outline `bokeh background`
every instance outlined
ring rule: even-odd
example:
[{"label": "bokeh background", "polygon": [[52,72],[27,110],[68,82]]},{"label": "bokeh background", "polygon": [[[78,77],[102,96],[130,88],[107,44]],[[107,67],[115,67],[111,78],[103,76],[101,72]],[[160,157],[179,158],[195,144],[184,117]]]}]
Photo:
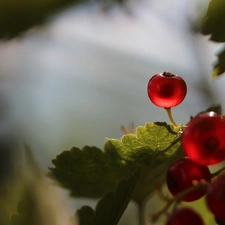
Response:
[{"label": "bokeh background", "polygon": [[[0,135],[1,139],[17,140],[19,145],[24,141],[29,144],[37,161],[44,172],[48,172],[48,167],[52,166],[51,161],[57,154],[74,146],[79,147],[86,145],[103,147],[105,138],[119,138],[123,135],[119,127],[134,122],[135,126],[143,125],[148,121],[169,121],[164,110],[153,105],[147,97],[146,86],[151,76],[159,72],[168,71],[182,76],[186,81],[188,88],[187,96],[181,105],[173,109],[174,118],[179,123],[185,123],[192,116],[214,104],[220,103],[224,109],[224,88],[225,76],[213,80],[210,76],[212,64],[216,59],[215,54],[220,48],[220,44],[209,41],[209,37],[197,32],[203,17],[207,9],[208,1],[180,0],[144,0],[140,1],[128,0],[122,7],[116,4],[105,8],[103,3],[94,1],[83,4],[72,5],[48,17],[44,24],[33,27],[24,33],[11,39],[0,41]],[[131,203],[119,224],[137,225],[136,210],[135,206]],[[74,207],[78,208],[85,204],[94,206],[96,202],[89,200],[70,200],[67,191],[60,193],[67,199],[72,214]],[[160,208],[160,204],[155,195],[146,211],[146,222],[149,214]],[[204,214],[206,210],[202,201],[196,207]],[[208,224],[213,224],[212,218],[208,218]],[[156,224],[163,224],[162,220]]]}]

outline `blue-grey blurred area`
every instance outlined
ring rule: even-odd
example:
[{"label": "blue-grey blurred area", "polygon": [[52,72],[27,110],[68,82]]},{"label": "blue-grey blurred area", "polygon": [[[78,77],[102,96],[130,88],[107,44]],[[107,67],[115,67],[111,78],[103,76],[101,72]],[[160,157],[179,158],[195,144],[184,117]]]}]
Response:
[{"label": "blue-grey blurred area", "polygon": [[210,75],[212,62],[216,60],[215,53],[221,46],[208,41],[209,37],[193,32],[193,28],[199,21],[206,11],[208,1],[180,0],[145,0],[127,2],[125,8],[115,6],[110,9],[104,10],[102,5],[94,3],[72,7],[50,18],[45,25],[32,28],[21,37],[0,43],[0,97],[5,102],[1,107],[4,113],[0,119],[0,136],[3,141],[10,139],[9,143],[15,139],[20,143],[24,141],[30,145],[36,159],[45,172],[52,166],[51,161],[59,153],[74,146],[79,147],[86,145],[103,147],[105,138],[119,138],[123,135],[120,129],[121,124],[128,126],[132,121],[136,126],[143,125],[148,121],[169,121],[164,110],[153,105],[148,99],[146,89],[148,81],[152,75],[161,72],[167,71],[183,76],[189,89],[184,102],[173,110],[175,120],[179,123],[186,123],[190,117],[216,103],[220,103],[225,106],[223,98],[225,81],[223,76],[212,81]]}]

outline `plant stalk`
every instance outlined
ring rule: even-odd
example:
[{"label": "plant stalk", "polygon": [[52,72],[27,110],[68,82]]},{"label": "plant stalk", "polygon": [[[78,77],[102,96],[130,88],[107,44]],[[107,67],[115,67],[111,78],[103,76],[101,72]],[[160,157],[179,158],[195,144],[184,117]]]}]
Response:
[{"label": "plant stalk", "polygon": [[145,201],[142,201],[137,203],[138,211],[138,217],[139,225],[145,225]]},{"label": "plant stalk", "polygon": [[174,126],[177,127],[178,125],[173,118],[171,108],[165,108],[166,111],[169,118],[169,119]]}]

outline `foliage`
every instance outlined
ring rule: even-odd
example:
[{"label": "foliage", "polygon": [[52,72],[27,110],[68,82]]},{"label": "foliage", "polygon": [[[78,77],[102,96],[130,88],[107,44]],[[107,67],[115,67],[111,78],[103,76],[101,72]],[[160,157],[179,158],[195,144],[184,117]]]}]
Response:
[{"label": "foliage", "polygon": [[106,141],[106,147],[114,149],[121,157],[125,161],[133,164],[142,168],[141,172],[141,176],[136,188],[133,194],[133,200],[140,203],[146,199],[151,193],[154,189],[154,181],[157,180],[163,182],[165,177],[165,173],[166,169],[171,162],[182,155],[182,152],[178,150],[180,146],[180,138],[177,133],[181,127],[174,129],[173,125],[169,125],[160,121],[155,123],[148,123],[144,126],[139,126],[136,131],[136,134],[130,134],[123,136],[121,140],[110,139]]},{"label": "foliage", "polygon": [[59,155],[52,161],[55,167],[50,169],[50,174],[48,175],[58,180],[62,185],[70,190],[72,196],[81,197],[98,198],[109,191],[113,191],[120,179],[129,177],[139,166],[141,169],[141,176],[133,194],[132,199],[137,202],[141,202],[152,192],[154,187],[153,182],[156,178],[160,180],[164,180],[165,169],[172,160],[182,154],[181,151],[177,151],[180,145],[180,138],[176,135],[180,128],[174,129],[172,125],[156,122],[158,123],[148,123],[144,126],[141,126],[137,128],[136,134],[128,134],[123,136],[121,140],[107,139],[103,151],[95,147],[90,147],[86,146],[81,150],[77,148],[73,148],[69,151],[65,151]]},{"label": "foliage", "polygon": [[34,208],[36,207],[31,207],[31,203],[30,205],[28,201],[20,201],[17,207],[17,214],[12,215],[10,219],[10,225],[26,225],[33,224],[34,220],[36,220],[36,216]]},{"label": "foliage", "polygon": [[[201,32],[205,35],[210,35],[210,40],[214,41],[215,42],[219,42],[224,43],[225,41],[225,28],[224,30],[225,24],[225,1],[221,0],[211,0],[208,6],[208,10],[205,17],[202,28]],[[212,76],[215,77],[220,75],[225,72],[225,49],[223,46],[223,49],[217,54],[218,58],[218,60],[214,63],[214,67],[212,72]]]},{"label": "foliage", "polygon": [[103,196],[101,200],[98,203],[96,207],[95,212],[91,207],[87,206],[84,206],[80,209],[77,212],[79,219],[80,225],[90,225],[88,224],[97,225],[116,225],[121,217],[129,202],[134,188],[139,178],[140,174],[140,170],[138,169],[128,180],[122,179],[119,183],[115,191],[116,192],[110,192]]},{"label": "foliage", "polygon": [[24,142],[25,154],[25,160],[23,164],[23,168],[18,171],[14,177],[14,183],[8,183],[6,187],[11,189],[10,192],[11,202],[10,206],[6,201],[3,202],[1,198],[0,201],[1,205],[4,203],[10,210],[10,215],[5,222],[0,224],[9,225],[36,225],[59,224],[62,219],[62,215],[68,216],[68,222],[69,220],[69,213],[65,212],[65,207],[62,207],[63,203],[54,190],[50,189],[49,184],[47,183],[45,178],[42,174],[38,164],[35,159],[29,146]]},{"label": "foliage", "polygon": [[[94,225],[116,225],[121,217],[128,204],[131,199],[140,206],[150,195],[154,190],[154,183],[157,179],[162,184],[165,180],[165,174],[168,167],[174,160],[182,156],[180,138],[184,125],[179,125],[178,127],[162,122],[149,123],[149,122],[142,126],[137,127],[136,133],[124,135],[121,140],[111,139],[106,139],[103,151],[96,147],[85,146],[81,149],[74,147],[67,151],[62,152],[56,158],[52,160],[54,167],[49,168],[48,176],[54,179],[70,191],[71,196],[76,197],[96,198],[101,198],[96,207],[95,210],[88,206],[84,206],[75,213],[79,216],[81,225],[93,224]],[[61,0],[24,1],[19,3],[14,0],[0,2],[0,39],[9,39],[15,37],[35,25],[43,23],[51,15],[70,4],[75,4],[82,3],[85,1]],[[17,212],[10,217],[10,225],[41,224],[41,218],[36,219],[41,211],[48,212],[47,207],[43,211],[42,207],[36,207],[40,195],[36,189],[40,176],[39,170],[34,161],[29,147],[25,145],[26,152],[30,170],[35,179],[31,178],[25,200],[18,201]],[[221,0],[211,0],[208,9],[202,29],[203,35],[210,35],[210,40],[225,43],[225,1]],[[212,76],[218,76],[225,72],[225,48],[218,55],[218,60],[214,65]],[[207,111],[213,110],[221,114],[221,108],[219,104],[206,110]],[[217,220],[218,225],[224,222]],[[45,185],[41,188],[46,191]],[[43,202],[39,205],[44,206]]]},{"label": "foliage", "polygon": [[206,35],[210,35],[210,40],[217,42],[225,42],[225,28],[224,30],[225,24],[225,12],[224,14],[225,6],[225,2],[222,0],[211,0],[208,6],[208,10],[202,27],[202,33]]},{"label": "foliage", "polygon": [[225,72],[225,44],[224,47],[217,55],[218,59],[214,64],[214,67],[212,72],[212,76],[215,77],[219,75],[220,75]]},{"label": "foliage", "polygon": [[98,198],[105,194],[106,192],[114,190],[121,177],[126,177],[133,173],[135,168],[128,165],[122,162],[118,154],[110,149],[103,152],[99,148],[86,146],[81,150],[74,147],[69,151],[65,151],[58,156],[52,161],[56,168],[50,168],[49,176],[56,178],[62,185],[70,190],[72,196],[81,197]]},{"label": "foliage", "polygon": [[[52,16],[58,12],[73,4],[73,5],[77,5],[83,3],[87,3],[89,0],[31,0],[33,1],[25,0],[21,1],[13,0],[7,0],[3,1],[0,1],[0,39],[7,40],[16,37],[20,36],[26,31],[34,26],[42,24],[48,20],[50,16]],[[123,0],[100,1],[102,0],[98,1],[106,5],[112,4],[116,2],[122,4]]]},{"label": "foliage", "polygon": [[[199,112],[197,115],[194,115],[197,116],[202,113],[207,112],[213,111],[220,115],[222,114],[222,109],[221,104],[215,104],[209,107],[204,111]],[[195,117],[193,116],[191,116],[190,119],[193,119]]]}]

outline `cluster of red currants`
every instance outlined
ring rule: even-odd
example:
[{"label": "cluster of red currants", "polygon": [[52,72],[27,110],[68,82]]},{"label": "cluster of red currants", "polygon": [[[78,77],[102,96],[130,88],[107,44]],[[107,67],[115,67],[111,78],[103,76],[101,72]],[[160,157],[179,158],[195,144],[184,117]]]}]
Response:
[{"label": "cluster of red currants", "polygon": [[[168,169],[166,178],[168,188],[172,195],[176,198],[180,193],[184,193],[180,200],[188,202],[194,201],[199,199],[205,195],[206,205],[218,221],[225,221],[225,175],[221,175],[213,177],[209,170],[208,166],[217,164],[225,160],[225,120],[223,116],[211,111],[209,112],[202,113],[193,118],[184,128],[181,138],[181,146],[186,156],[174,162]],[[150,100],[157,106],[167,110],[180,104],[185,98],[187,91],[187,87],[185,81],[179,76],[168,72],[164,72],[153,76],[149,81],[147,89]],[[176,225],[180,224],[185,225],[190,225],[194,224],[203,225],[204,223],[200,215],[191,208],[176,208],[168,217],[166,225]]]}]

